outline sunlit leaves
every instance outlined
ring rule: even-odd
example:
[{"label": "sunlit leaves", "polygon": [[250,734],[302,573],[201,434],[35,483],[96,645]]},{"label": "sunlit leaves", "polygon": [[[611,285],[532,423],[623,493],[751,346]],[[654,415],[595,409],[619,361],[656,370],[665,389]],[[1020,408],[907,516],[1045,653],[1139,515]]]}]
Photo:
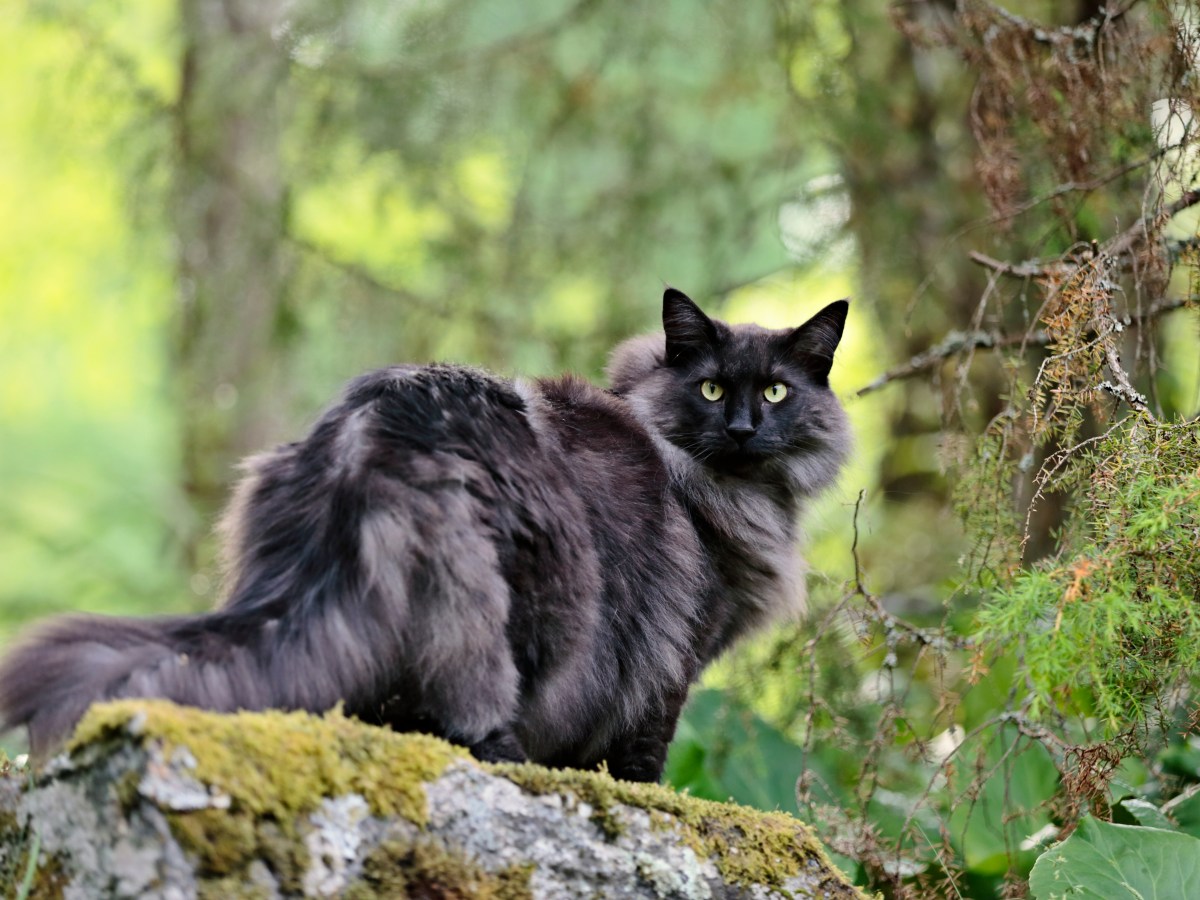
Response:
[{"label": "sunlit leaves", "polygon": [[1030,891],[1035,900],[1066,900],[1092,898],[1096,900],[1146,900],[1150,898],[1182,898],[1192,896],[1200,879],[1200,840],[1185,834],[1154,828],[1109,824],[1087,816],[1071,836],[1039,858],[1030,875]]},{"label": "sunlit leaves", "polygon": [[151,2],[120,18],[112,5],[42,5],[0,18],[0,39],[8,49],[0,57],[0,131],[5,135],[0,157],[0,315],[0,572],[0,637],[9,635],[17,621],[68,609],[160,612],[186,605],[190,594],[177,564],[174,536],[192,523],[176,483],[172,411],[165,401],[163,328],[172,314],[174,298],[172,247],[157,211],[162,173],[140,167],[141,157],[159,147],[165,133],[156,104],[171,97],[175,61],[171,31],[173,5]]}]

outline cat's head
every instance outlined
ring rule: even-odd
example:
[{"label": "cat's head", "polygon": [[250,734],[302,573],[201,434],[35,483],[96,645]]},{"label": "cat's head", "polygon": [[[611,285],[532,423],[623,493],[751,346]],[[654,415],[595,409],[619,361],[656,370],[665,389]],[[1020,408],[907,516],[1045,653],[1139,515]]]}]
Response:
[{"label": "cat's head", "polygon": [[730,325],[710,318],[684,294],[670,287],[663,297],[663,333],[629,340],[615,350],[608,370],[614,391],[628,399],[640,421],[660,438],[701,465],[718,473],[748,477],[779,472],[805,492],[818,490],[833,479],[849,448],[849,430],[845,414],[829,387],[828,378],[848,310],[847,300],[833,302],[797,328],[773,330],[753,325]]}]

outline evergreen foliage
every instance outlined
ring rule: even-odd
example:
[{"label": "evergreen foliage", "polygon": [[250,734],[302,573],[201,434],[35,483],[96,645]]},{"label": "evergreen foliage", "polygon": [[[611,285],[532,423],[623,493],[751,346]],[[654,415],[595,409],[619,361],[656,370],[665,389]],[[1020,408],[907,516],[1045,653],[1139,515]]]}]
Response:
[{"label": "evergreen foliage", "polygon": [[833,376],[858,432],[856,459],[836,495],[809,522],[812,615],[724,661],[694,696],[672,749],[668,781],[701,797],[782,808],[809,820],[862,885],[894,897],[1041,896],[1040,872],[1092,865],[1079,847],[1112,838],[1119,851],[1156,859],[1164,828],[1200,840],[1200,341],[1196,318],[1198,25],[1194,10],[1165,0],[878,3],[874,0],[786,0],[770,5],[682,0],[635,8],[612,0],[281,3],[256,0],[158,0],[129,4],[25,0],[0,21],[1,207],[18,213],[0,218],[0,629],[65,609],[144,614],[207,607],[220,590],[208,529],[240,455],[295,436],[345,378],[381,363],[447,358],[533,375],[572,369],[596,378],[615,339],[654,326],[662,281],[680,285],[729,319],[794,325],[825,301],[853,294],[852,316]]}]

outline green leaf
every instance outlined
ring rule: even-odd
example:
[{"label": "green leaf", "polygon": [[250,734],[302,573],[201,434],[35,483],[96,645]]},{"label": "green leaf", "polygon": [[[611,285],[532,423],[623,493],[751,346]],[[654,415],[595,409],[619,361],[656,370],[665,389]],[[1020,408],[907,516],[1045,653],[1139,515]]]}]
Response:
[{"label": "green leaf", "polygon": [[1100,900],[1161,900],[1194,896],[1200,880],[1200,840],[1180,833],[1154,828],[1107,824],[1089,817],[1081,821],[1075,832],[1065,841],[1044,853],[1035,864],[1030,876],[1030,891],[1034,900],[1057,900],[1061,898],[1096,898]]},{"label": "green leaf", "polygon": [[1200,794],[1191,796],[1187,799],[1177,803],[1172,811],[1172,815],[1178,823],[1180,832],[1200,838]]},{"label": "green leaf", "polygon": [[1119,802],[1118,808],[1126,812],[1132,821],[1124,823],[1175,831],[1179,830],[1166,814],[1156,805],[1148,801],[1136,798],[1130,798]]},{"label": "green leaf", "polygon": [[[764,810],[781,809],[796,815],[795,784],[804,767],[816,771],[820,785],[834,784],[834,773],[816,753],[809,754],[757,715],[717,690],[697,690],[689,700],[670,749],[665,774],[666,780],[677,789],[686,789],[696,796],[722,801],[729,799]],[[839,803],[843,798],[826,796],[819,791],[821,802]]]}]

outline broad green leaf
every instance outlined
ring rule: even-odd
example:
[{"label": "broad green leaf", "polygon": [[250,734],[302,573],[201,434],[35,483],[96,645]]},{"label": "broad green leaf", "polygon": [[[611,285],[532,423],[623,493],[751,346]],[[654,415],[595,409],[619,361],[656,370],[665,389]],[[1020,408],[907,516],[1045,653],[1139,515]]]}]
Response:
[{"label": "broad green leaf", "polygon": [[[765,810],[780,809],[796,814],[795,783],[805,766],[815,771],[822,785],[833,784],[833,774],[817,754],[808,754],[751,711],[733,702],[716,690],[699,690],[689,700],[670,750],[665,773],[667,781],[678,789],[686,789],[697,796],[718,800],[730,799]],[[822,802],[839,802],[840,798],[822,796]]]},{"label": "broad green leaf", "polygon": [[1084,819],[1068,839],[1044,853],[1034,866],[1030,876],[1030,891],[1035,900],[1047,900],[1095,898],[1103,900],[1174,900],[1197,896],[1200,886],[1200,840],[1180,833],[1154,828],[1107,824],[1089,817]]},{"label": "broad green leaf", "polygon": [[1194,795],[1180,802],[1172,809],[1172,816],[1178,824],[1180,832],[1200,838],[1200,795]]},{"label": "broad green leaf", "polygon": [[1156,805],[1148,801],[1135,798],[1130,798],[1122,801],[1118,806],[1126,812],[1132,820],[1123,824],[1133,824],[1173,831],[1179,830],[1166,814]]}]

